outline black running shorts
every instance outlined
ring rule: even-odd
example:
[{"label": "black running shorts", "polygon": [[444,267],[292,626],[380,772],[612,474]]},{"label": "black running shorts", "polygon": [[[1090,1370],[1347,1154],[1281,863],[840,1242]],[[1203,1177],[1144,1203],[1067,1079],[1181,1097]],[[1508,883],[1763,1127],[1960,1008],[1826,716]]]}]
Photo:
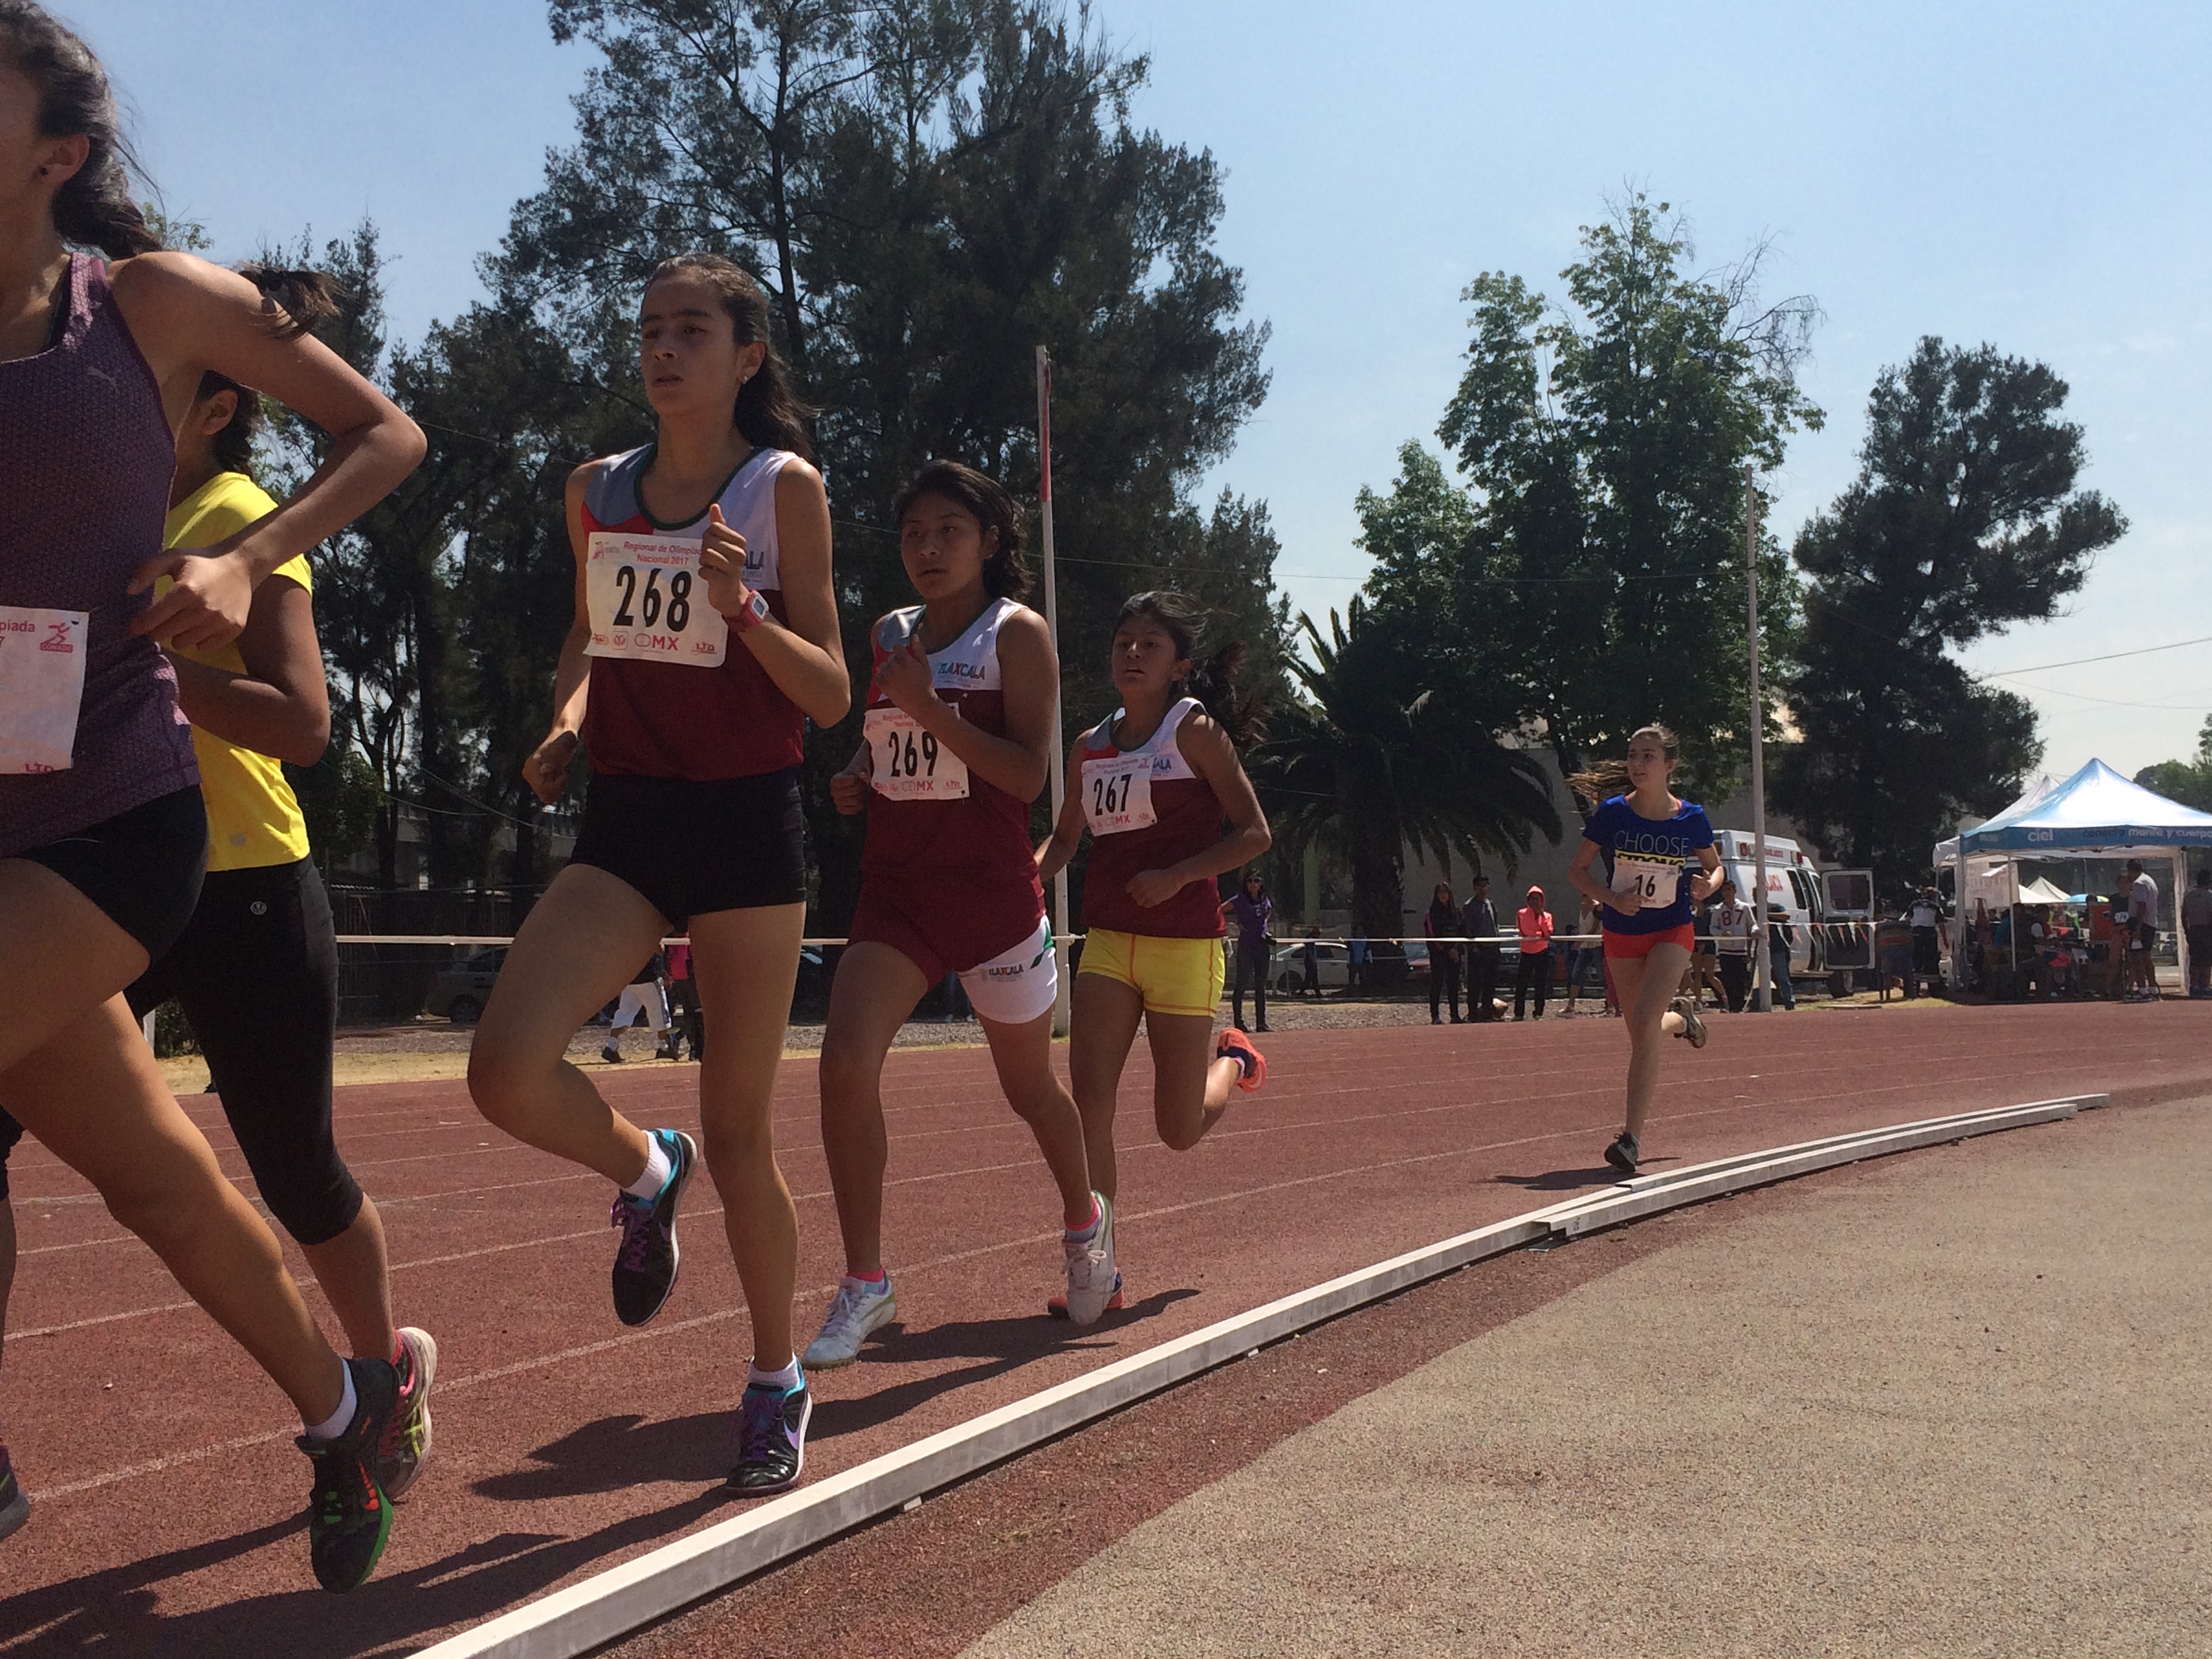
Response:
[{"label": "black running shorts", "polygon": [[74,886],[156,959],[164,955],[183,932],[198,902],[209,853],[206,811],[198,785],[164,795],[107,820],[15,855],[50,869]]},{"label": "black running shorts", "polygon": [[602,869],[631,886],[659,910],[672,931],[684,929],[693,917],[727,910],[785,905],[805,901],[805,872],[799,767],[726,780],[700,781],[617,774],[594,774],[588,787],[581,829],[569,862]]}]

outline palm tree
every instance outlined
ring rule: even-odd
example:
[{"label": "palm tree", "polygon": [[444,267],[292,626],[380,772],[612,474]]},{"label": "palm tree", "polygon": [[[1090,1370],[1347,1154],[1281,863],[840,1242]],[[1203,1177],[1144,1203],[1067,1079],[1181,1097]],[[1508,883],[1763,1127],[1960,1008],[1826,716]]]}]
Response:
[{"label": "palm tree", "polygon": [[1344,622],[1332,611],[1326,640],[1308,616],[1298,617],[1314,661],[1289,660],[1289,669],[1306,695],[1272,713],[1269,738],[1255,754],[1253,774],[1280,844],[1289,849],[1317,842],[1342,855],[1352,873],[1354,920],[1375,938],[1395,936],[1401,930],[1404,852],[1408,845],[1433,853],[1442,864],[1455,854],[1479,871],[1486,854],[1502,860],[1510,872],[1539,834],[1556,842],[1562,827],[1540,765],[1530,753],[1502,745],[1482,711],[1489,698],[1449,661],[1423,660],[1355,596]]}]

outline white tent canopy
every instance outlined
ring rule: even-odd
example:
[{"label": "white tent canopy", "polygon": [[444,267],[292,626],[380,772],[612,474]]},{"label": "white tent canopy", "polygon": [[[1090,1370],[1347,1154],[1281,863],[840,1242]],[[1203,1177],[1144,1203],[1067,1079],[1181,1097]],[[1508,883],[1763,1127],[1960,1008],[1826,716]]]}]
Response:
[{"label": "white tent canopy", "polygon": [[[2058,787],[2058,781],[2044,773],[2033,780],[2018,797],[1994,819],[1982,820],[1983,823],[1996,822],[2012,817],[2025,811],[2047,796]],[[1931,862],[1939,868],[1956,863],[1960,851],[1959,837],[1955,836],[1936,844]]]},{"label": "white tent canopy", "polygon": [[2067,902],[2070,896],[2063,890],[2045,878],[2039,878],[2020,884],[2017,902],[2023,904],[2039,905],[2061,904]]},{"label": "white tent canopy", "polygon": [[[1958,891],[1966,892],[1965,860],[1988,854],[2099,856],[2170,860],[2176,902],[2187,886],[2185,848],[2212,848],[2212,815],[2172,802],[2129,780],[2094,758],[2070,777],[2038,797],[2026,797],[2002,813],[1948,842],[1960,872]],[[2185,983],[2189,964],[2185,935],[2177,927]]]}]

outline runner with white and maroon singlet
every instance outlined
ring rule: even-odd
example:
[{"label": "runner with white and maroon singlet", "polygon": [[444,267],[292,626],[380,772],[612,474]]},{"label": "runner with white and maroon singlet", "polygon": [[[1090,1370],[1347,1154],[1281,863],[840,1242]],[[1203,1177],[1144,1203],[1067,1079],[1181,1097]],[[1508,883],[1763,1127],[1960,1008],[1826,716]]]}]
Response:
[{"label": "runner with white and maroon singlet", "polygon": [[1702,1049],[1707,1033],[1694,1000],[1677,993],[1693,945],[1692,905],[1709,899],[1723,884],[1714,835],[1703,808],[1674,797],[1668,786],[1679,757],[1679,741],[1668,727],[1654,723],[1632,734],[1626,761],[1606,762],[1567,781],[1593,809],[1568,875],[1573,885],[1600,908],[1606,967],[1610,970],[1632,1046],[1624,1130],[1604,1151],[1609,1164],[1633,1175],[1641,1157],[1640,1139],[1657,1080],[1661,1036],[1671,1034]]},{"label": "runner with white and maroon singlet", "polygon": [[1091,1190],[1078,1111],[1052,1070],[1049,1043],[1058,973],[1028,830],[1030,804],[1048,782],[1059,665],[1044,619],[1017,600],[1029,590],[1019,507],[996,481],[956,462],[926,465],[894,503],[904,568],[925,603],[878,622],[863,744],[832,787],[841,812],[867,811],[861,892],[833,984],[819,1068],[823,1133],[846,1252],[846,1273],[805,1360],[815,1367],[851,1364],[866,1337],[896,1314],[896,1297],[882,1261],[882,1190],[887,1156],[880,1079],[890,1043],[923,994],[951,973],[958,974],[988,1041],[1006,1099],[1032,1131],[1062,1203],[1066,1284],[1078,1323],[1092,1323],[1106,1308],[1113,1278],[1111,1206]]},{"label": "runner with white and maroon singlet", "polygon": [[[1071,745],[1066,802],[1053,836],[1036,851],[1040,878],[1048,880],[1072,860],[1087,828],[1093,840],[1083,892],[1084,951],[1073,988],[1069,1065],[1094,1183],[1110,1203],[1118,1194],[1113,1127],[1121,1074],[1141,1019],[1153,1058],[1155,1125],[1162,1142],[1176,1152],[1193,1148],[1224,1115],[1232,1087],[1257,1091],[1267,1075],[1261,1054],[1242,1030],[1213,1032],[1223,988],[1223,914],[1215,877],[1248,863],[1271,846],[1271,830],[1237,752],[1256,736],[1252,709],[1233,683],[1245,647],[1233,641],[1194,664],[1205,613],[1182,594],[1152,591],[1127,599],[1115,618],[1109,672],[1122,707]],[[1124,1291],[1117,1276],[1110,1306],[1120,1306]]]},{"label": "runner with white and maroon singlet", "polygon": [[[311,1561],[325,1587],[348,1590],[369,1577],[389,1536],[384,1444],[399,1411],[398,1373],[383,1357],[343,1360],[319,1333],[269,1226],[223,1175],[203,1136],[179,1108],[130,1014],[124,991],[173,945],[195,911],[207,858],[207,821],[191,738],[161,646],[212,651],[238,638],[262,580],[370,507],[404,477],[422,453],[422,434],[404,415],[241,275],[163,250],[137,206],[106,74],[84,43],[28,0],[0,0],[0,1107],[97,1188],[115,1218],[149,1243],[185,1288],[280,1385],[308,1426],[299,1443],[315,1466],[308,1526]],[[179,430],[210,371],[284,403],[331,436],[321,468],[276,509],[203,549],[162,550]],[[165,1466],[164,1413],[148,1408],[125,1461]],[[0,1455],[0,1533],[21,1524],[28,1508],[15,1474]],[[218,1461],[172,1472],[187,1483],[229,1478]]]},{"label": "runner with white and maroon singlet", "polygon": [[701,1154],[688,1134],[640,1128],[613,1110],[565,1051],[574,1032],[620,991],[666,936],[688,931],[698,997],[717,1038],[699,1074],[704,1158],[723,1200],[725,1227],[750,1315],[753,1348],[728,1486],[742,1496],[781,1491],[800,1478],[811,1401],[790,1338],[797,1239],[795,1210],[775,1157],[770,1104],[798,969],[805,905],[799,780],[805,720],[834,725],[850,706],[832,586],[829,507],[787,372],[769,343],[766,295],[737,264],[714,255],[689,254],[663,261],[647,280],[641,307],[641,379],[658,420],[653,444],[578,468],[567,486],[568,520],[575,566],[574,621],[556,671],[553,729],[524,768],[532,787],[548,805],[560,798],[580,743],[592,771],[575,849],[516,936],[475,1036],[468,1075],[484,1116],[517,1138],[599,1172],[617,1186],[611,1219],[623,1231],[611,1278],[617,1318],[642,1326],[665,1305],[678,1277],[677,1206]]}]

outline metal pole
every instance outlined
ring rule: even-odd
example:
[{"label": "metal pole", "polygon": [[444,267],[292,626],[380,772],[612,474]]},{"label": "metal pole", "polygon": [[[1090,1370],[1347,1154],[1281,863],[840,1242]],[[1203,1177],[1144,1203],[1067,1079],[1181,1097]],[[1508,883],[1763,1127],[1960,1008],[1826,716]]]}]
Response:
[{"label": "metal pole", "polygon": [[[1052,487],[1050,423],[1051,365],[1047,348],[1040,343],[1036,349],[1038,410],[1041,523],[1045,614],[1057,658],[1059,644]],[[1069,884],[1065,867],[1054,877],[1053,920],[1057,981],[1053,1021],[1054,1036],[1065,1036],[1069,1031],[1071,1000]],[[1065,802],[1066,776],[1063,704],[1058,680],[1054,690],[1054,758],[1049,771],[1052,823],[1056,829]]]},{"label": "metal pole", "polygon": [[1757,540],[1756,526],[1757,505],[1753,463],[1744,465],[1745,503],[1744,507],[1747,588],[1749,689],[1751,714],[1751,783],[1753,823],[1753,1008],[1767,1012],[1771,1007],[1771,973],[1767,937],[1765,814],[1763,751],[1763,711],[1759,666],[1759,629],[1756,567]]}]

